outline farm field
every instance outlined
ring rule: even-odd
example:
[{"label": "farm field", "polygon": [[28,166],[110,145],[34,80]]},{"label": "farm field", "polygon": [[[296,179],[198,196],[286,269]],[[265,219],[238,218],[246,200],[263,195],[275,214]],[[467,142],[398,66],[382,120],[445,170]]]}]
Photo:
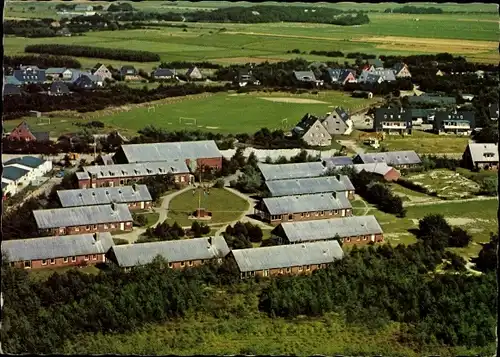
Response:
[{"label": "farm field", "polygon": [[170,130],[200,130],[224,133],[253,133],[262,128],[291,130],[298,121],[307,113],[322,115],[331,110],[333,106],[341,106],[353,111],[367,107],[379,99],[365,99],[353,98],[341,92],[331,91],[324,91],[316,95],[308,94],[301,94],[254,92],[246,94],[226,93],[208,94],[166,99],[155,105],[153,112],[148,104],[137,106],[131,105],[119,108],[113,108],[89,114],[83,114],[70,112],[55,113],[50,124],[44,122],[40,124],[36,118],[28,118],[6,121],[4,125],[8,132],[25,119],[33,130],[44,131],[50,131],[50,137],[58,137],[61,133],[76,132],[81,128],[72,123],[78,122],[82,123],[94,120],[99,120],[105,124],[104,132],[118,130],[125,135],[131,135],[148,125],[152,125]]},{"label": "farm field", "polygon": [[[212,213],[212,220],[199,220],[199,222],[203,222],[207,224],[223,223],[235,221],[249,208],[247,201],[224,189],[211,188],[208,194],[201,193],[201,207]],[[189,190],[173,198],[169,205],[167,222],[170,224],[176,222],[183,227],[191,226],[194,220],[187,218],[198,208],[199,198],[199,189],[194,190]]]},{"label": "farm field", "polygon": [[[184,60],[189,61],[209,61],[222,64],[286,60],[300,56],[312,61],[336,60],[344,63],[345,58],[330,58],[322,56],[314,56],[307,54],[312,50],[339,50],[345,53],[358,52],[377,54],[407,54],[448,52],[458,55],[465,55],[469,60],[491,63],[498,62],[498,17],[493,14],[459,14],[425,15],[418,15],[370,13],[371,23],[366,25],[349,27],[320,24],[277,23],[251,24],[183,23],[190,27],[184,29],[158,26],[153,24],[145,30],[108,31],[87,33],[78,37],[78,44],[98,46],[110,48],[123,48],[124,43],[130,48],[155,52],[160,55],[162,61]],[[23,53],[25,46],[30,44],[49,43],[74,44],[74,37],[27,39],[19,40],[13,37],[5,37],[4,42],[6,55]],[[83,65],[90,68],[100,60],[79,58]],[[145,70],[149,70],[159,63],[131,63]],[[125,62],[103,60],[105,64],[117,66],[129,63]],[[300,49],[301,55],[286,53],[293,49]],[[36,6],[47,6],[38,2]]]}]

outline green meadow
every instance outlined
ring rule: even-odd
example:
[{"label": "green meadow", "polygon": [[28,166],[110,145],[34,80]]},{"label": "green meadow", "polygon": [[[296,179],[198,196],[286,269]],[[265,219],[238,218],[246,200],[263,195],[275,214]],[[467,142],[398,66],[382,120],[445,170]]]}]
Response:
[{"label": "green meadow", "polygon": [[360,109],[374,103],[377,99],[365,99],[353,98],[341,92],[329,91],[320,92],[316,95],[309,94],[293,95],[286,93],[270,93],[260,92],[248,94],[223,93],[201,96],[192,96],[176,98],[170,98],[168,102],[155,105],[154,111],[148,106],[127,106],[128,110],[120,108],[105,110],[89,114],[83,114],[88,119],[82,119],[80,114],[73,113],[61,114],[51,120],[50,125],[46,121],[40,122],[35,118],[28,118],[5,121],[5,130],[11,130],[22,120],[26,120],[33,130],[49,131],[52,137],[56,137],[63,133],[79,131],[79,127],[72,124],[77,121],[82,123],[92,120],[99,120],[106,125],[105,131],[117,129],[126,134],[132,134],[148,125],[152,125],[169,130],[200,130],[224,133],[253,133],[262,128],[290,130],[307,113],[322,115],[331,110],[333,106],[341,106],[351,110]]}]

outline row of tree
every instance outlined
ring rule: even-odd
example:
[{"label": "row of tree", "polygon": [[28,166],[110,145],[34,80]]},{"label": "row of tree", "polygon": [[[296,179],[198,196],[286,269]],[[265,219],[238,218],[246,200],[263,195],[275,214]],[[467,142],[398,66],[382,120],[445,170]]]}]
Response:
[{"label": "row of tree", "polygon": [[82,67],[80,62],[76,59],[72,57],[68,56],[39,55],[18,55],[16,56],[4,56],[4,66],[9,67],[12,69],[17,68],[22,65],[32,65],[44,69],[52,67],[61,68],[70,68],[79,69]]},{"label": "row of tree", "polygon": [[400,8],[389,8],[384,11],[386,13],[393,13],[414,14],[442,14],[443,12],[444,11],[440,8],[432,7],[418,7],[406,5]]},{"label": "row of tree", "polygon": [[40,44],[36,45],[29,45],[25,47],[25,53],[34,53],[58,55],[67,55],[79,57],[102,58],[117,60],[137,62],[150,62],[159,61],[160,57],[158,54],[146,51],[131,50],[125,49],[116,49],[96,47],[91,46],[73,45],[49,44]]}]

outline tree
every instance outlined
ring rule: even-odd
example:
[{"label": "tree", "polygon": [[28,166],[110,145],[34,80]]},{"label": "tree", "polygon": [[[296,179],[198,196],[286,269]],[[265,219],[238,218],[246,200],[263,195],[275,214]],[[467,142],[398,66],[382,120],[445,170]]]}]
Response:
[{"label": "tree", "polygon": [[498,264],[497,257],[498,237],[498,233],[496,234],[491,234],[490,238],[490,242],[486,243],[482,243],[482,248],[477,258],[473,258],[472,260],[475,264],[476,269],[485,273],[496,271]]},{"label": "tree", "polygon": [[417,235],[419,237],[428,237],[433,235],[437,233],[442,233],[446,235],[450,236],[452,232],[452,228],[445,219],[443,215],[439,214],[429,214],[419,221],[419,227]]},{"label": "tree", "polygon": [[253,166],[245,166],[242,171],[242,175],[239,176],[237,180],[232,182],[232,186],[244,193],[255,193],[259,191],[262,185],[261,174],[260,172],[256,170]]},{"label": "tree", "polygon": [[472,240],[472,236],[465,230],[459,227],[454,227],[451,233],[448,243],[449,246],[454,247],[465,247],[469,245]]},{"label": "tree", "polygon": [[201,226],[199,222],[198,221],[194,221],[191,226],[191,231],[193,234],[195,238],[203,236],[202,235],[201,230]]}]

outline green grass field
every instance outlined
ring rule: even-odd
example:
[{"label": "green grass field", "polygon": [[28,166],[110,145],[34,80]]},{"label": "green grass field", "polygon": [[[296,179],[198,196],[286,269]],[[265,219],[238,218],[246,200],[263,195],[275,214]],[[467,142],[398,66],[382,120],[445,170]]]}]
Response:
[{"label": "green grass field", "polygon": [[[51,43],[91,45],[112,48],[131,48],[156,52],[161,56],[162,61],[184,60],[189,61],[209,61],[223,64],[285,60],[299,56],[285,52],[297,48],[307,53],[299,55],[311,61],[324,61],[333,59],[328,57],[308,55],[310,50],[339,50],[345,53],[352,52],[361,52],[377,54],[410,54],[447,52],[464,55],[471,60],[491,63],[498,62],[498,17],[494,14],[464,14],[418,15],[370,13],[371,23],[365,25],[348,27],[320,24],[277,23],[253,24],[184,23],[190,27],[184,32],[183,29],[154,26],[146,30],[111,31],[87,33],[82,36],[65,38],[18,39],[13,37],[6,37],[4,41],[5,53],[9,55],[22,53],[26,44]],[[23,2],[22,7],[26,9],[22,15],[50,17],[54,17],[54,3]],[[150,7],[152,11],[163,11],[164,7],[161,2],[142,2],[133,5]],[[6,6],[6,16],[21,17],[17,10],[21,3],[13,3]],[[96,59],[79,58],[84,66],[90,68],[100,60]],[[130,63],[145,70],[149,70],[159,63]],[[118,66],[129,63],[103,60],[107,64]],[[36,11],[26,11],[31,6],[35,7]],[[346,58],[336,58],[339,62],[344,62]]]},{"label": "green grass field", "polygon": [[40,281],[44,281],[48,279],[52,274],[56,273],[63,274],[71,270],[77,270],[84,273],[91,274],[98,274],[100,270],[91,264],[90,266],[80,268],[74,267],[68,267],[48,268],[36,270],[29,271],[29,275],[33,280]]},{"label": "green grass field", "polygon": [[[212,219],[208,220],[199,220],[207,224],[222,223],[228,223],[238,219],[249,207],[247,201],[224,189],[211,188],[208,195],[201,194],[201,206],[212,213]],[[169,206],[167,223],[171,224],[175,222],[184,227],[190,226],[194,220],[187,218],[198,208],[199,200],[199,189],[193,194],[192,190],[188,190],[172,199]]]},{"label": "green grass field", "polygon": [[[82,115],[73,113],[58,113],[51,120],[51,125],[45,122],[39,123],[36,118],[25,118],[5,122],[5,130],[10,131],[23,120],[27,120],[30,127],[39,131],[50,131],[52,137],[58,137],[61,133],[76,132],[81,129],[72,123],[94,120],[102,121],[106,126],[103,131],[109,131],[117,129],[125,135],[132,135],[138,130],[148,125],[152,125],[170,130],[200,130],[224,133],[253,133],[262,128],[291,130],[298,121],[307,113],[322,115],[331,110],[333,106],[342,106],[352,111],[366,107],[379,99],[365,99],[353,98],[341,92],[329,91],[321,92],[317,95],[307,94],[294,95],[285,93],[270,93],[260,92],[245,94],[236,94],[220,93],[212,95],[171,98],[160,102],[165,104],[156,105],[155,112],[148,110],[148,106],[140,106],[128,105],[129,111],[124,111],[119,109],[109,109],[94,113],[83,115],[87,120],[81,119]],[[196,124],[191,120],[182,119],[179,123],[179,117],[196,119]],[[315,101],[309,104],[304,102]],[[296,101],[303,103],[290,103]]]},{"label": "green grass field", "polygon": [[475,195],[479,189],[479,185],[475,182],[470,180],[459,173],[444,169],[440,169],[438,170],[434,170],[420,174],[415,174],[409,175],[406,179],[411,181],[414,183],[422,186],[437,193],[439,197],[449,198],[453,199],[466,197]]}]

